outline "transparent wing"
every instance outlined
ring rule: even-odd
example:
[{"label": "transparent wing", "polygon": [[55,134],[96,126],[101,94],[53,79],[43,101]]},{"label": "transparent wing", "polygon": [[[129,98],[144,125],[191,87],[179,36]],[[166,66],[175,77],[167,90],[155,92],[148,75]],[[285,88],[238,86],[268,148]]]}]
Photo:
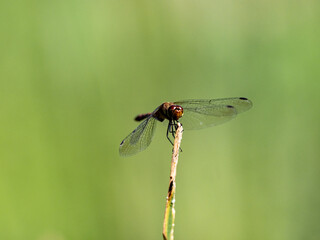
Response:
[{"label": "transparent wing", "polygon": [[234,118],[237,114],[236,110],[232,107],[222,106],[211,107],[201,108],[202,107],[194,108],[186,108],[182,106],[184,110],[184,114],[183,115],[179,120],[182,124],[184,129],[188,130],[199,129],[200,129],[221,124],[230,120]]},{"label": "transparent wing", "polygon": [[197,108],[201,106],[202,107],[214,107],[225,106],[227,105],[232,106],[236,109],[237,113],[241,113],[248,110],[252,107],[252,103],[249,99],[242,97],[236,97],[234,98],[229,98],[213,99],[187,100],[175,102],[175,104],[182,106],[184,108]]},{"label": "transparent wing", "polygon": [[246,111],[252,107],[252,102],[245,98],[241,98],[225,98],[221,99],[201,100],[188,100],[175,102],[175,104],[182,106],[184,110],[184,114],[179,120],[183,125],[184,129],[199,129],[217,125],[221,124],[228,121],[232,119],[239,113]]},{"label": "transparent wing", "polygon": [[150,144],[154,133],[155,127],[156,119],[152,117],[149,117],[146,119],[131,133],[122,141],[119,148],[119,152],[121,156],[128,156],[133,155],[147,148]]}]

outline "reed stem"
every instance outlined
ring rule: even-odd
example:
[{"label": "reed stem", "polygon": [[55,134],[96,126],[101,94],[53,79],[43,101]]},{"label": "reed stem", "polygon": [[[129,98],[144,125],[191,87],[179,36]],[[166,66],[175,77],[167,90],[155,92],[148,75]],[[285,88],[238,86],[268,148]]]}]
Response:
[{"label": "reed stem", "polygon": [[176,180],[176,176],[180,146],[182,138],[183,129],[182,125],[178,122],[178,128],[177,128],[175,137],[174,141],[172,157],[171,164],[169,187],[167,196],[166,201],[165,213],[163,225],[163,239],[166,240],[173,240],[174,238],[174,234],[175,212],[175,202]]}]

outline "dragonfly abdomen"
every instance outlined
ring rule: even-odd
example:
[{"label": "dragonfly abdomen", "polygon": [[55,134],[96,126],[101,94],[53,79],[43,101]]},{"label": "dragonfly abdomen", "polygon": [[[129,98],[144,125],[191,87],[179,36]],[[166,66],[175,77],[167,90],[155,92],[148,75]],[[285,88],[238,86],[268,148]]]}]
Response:
[{"label": "dragonfly abdomen", "polygon": [[137,116],[136,116],[134,120],[137,121],[141,121],[150,116],[151,114],[152,113],[148,113],[144,114],[140,114]]}]

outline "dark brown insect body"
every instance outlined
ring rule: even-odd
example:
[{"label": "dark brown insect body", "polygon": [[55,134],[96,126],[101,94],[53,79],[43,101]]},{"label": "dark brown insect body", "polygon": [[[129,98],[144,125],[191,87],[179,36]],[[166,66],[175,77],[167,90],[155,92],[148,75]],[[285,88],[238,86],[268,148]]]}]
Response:
[{"label": "dark brown insect body", "polygon": [[135,119],[136,121],[140,121],[150,116],[152,116],[158,120],[158,121],[162,122],[166,119],[170,121],[177,121],[183,114],[183,109],[182,107],[171,102],[166,102],[161,105],[152,113],[142,114],[138,115]]},{"label": "dark brown insect body", "polygon": [[142,114],[136,116],[135,121],[143,121],[138,127],[121,142],[119,151],[121,156],[127,156],[135,154],[145,149],[151,142],[155,127],[155,123],[158,121],[162,122],[168,119],[167,138],[173,144],[168,134],[171,133],[174,139],[175,132],[177,128],[177,122],[181,121],[183,125],[184,129],[200,129],[220,124],[232,119],[239,113],[246,111],[252,107],[252,102],[246,98],[240,98],[231,98],[202,100],[189,100],[174,102],[165,102],[155,109],[152,113]]}]

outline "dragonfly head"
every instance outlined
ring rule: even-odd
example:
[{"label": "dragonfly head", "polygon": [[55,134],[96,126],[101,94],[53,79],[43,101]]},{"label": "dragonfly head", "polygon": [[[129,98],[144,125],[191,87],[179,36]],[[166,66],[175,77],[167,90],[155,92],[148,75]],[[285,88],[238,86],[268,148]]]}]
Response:
[{"label": "dragonfly head", "polygon": [[171,119],[172,117],[172,120],[177,120],[183,116],[183,108],[181,106],[177,105],[171,105],[168,110],[168,112]]}]

